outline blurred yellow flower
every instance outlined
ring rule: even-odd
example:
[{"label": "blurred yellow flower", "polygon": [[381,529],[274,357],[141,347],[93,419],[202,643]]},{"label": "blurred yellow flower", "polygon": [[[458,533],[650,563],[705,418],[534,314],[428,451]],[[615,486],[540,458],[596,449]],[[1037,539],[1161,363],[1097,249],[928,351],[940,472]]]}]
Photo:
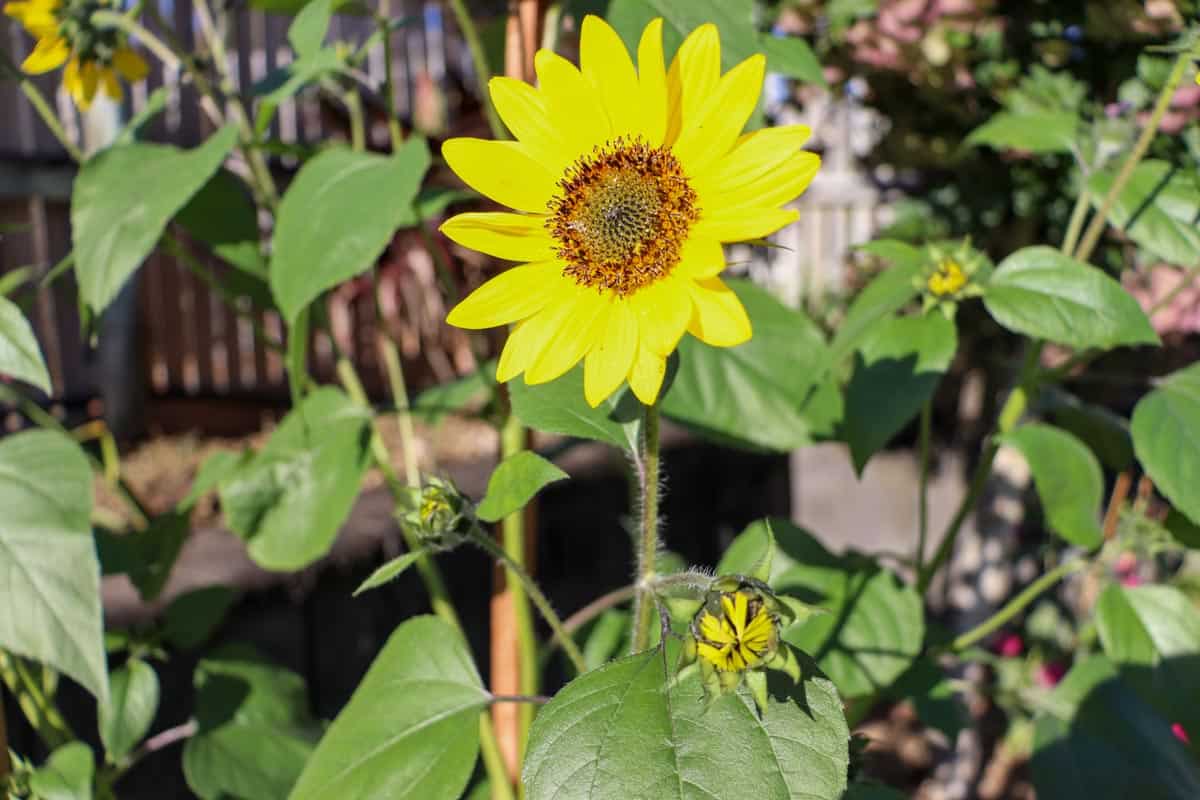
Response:
[{"label": "blurred yellow flower", "polygon": [[547,49],[535,54],[539,89],[510,78],[494,78],[488,87],[498,112],[518,141],[450,139],[441,151],[450,167],[472,188],[517,212],[464,213],[446,221],[441,230],[460,245],[521,264],[486,282],[449,313],[448,323],[477,330],[516,322],[498,364],[497,379],[505,382],[523,373],[530,385],[554,380],[583,359],[586,400],[595,407],[627,380],[636,396],[647,405],[658,399],[667,359],[686,331],[714,346],[734,346],[751,338],[751,324],[737,296],[717,277],[725,267],[722,244],[763,238],[797,219],[797,211],[781,208],[805,190],[821,164],[818,155],[800,150],[812,131],[799,125],[740,133],[756,107],[764,78],[765,57],[755,54],[722,75],[718,30],[706,23],[687,36],[668,70],[664,62],[661,19],[652,21],[641,34],[636,69],[617,33],[599,17],[587,16],[581,30],[581,69]]},{"label": "blurred yellow flower", "polygon": [[947,257],[939,262],[936,269],[927,280],[927,287],[931,293],[938,297],[942,297],[956,294],[961,291],[968,281],[968,277],[962,266],[955,259]]},{"label": "blurred yellow flower", "polygon": [[22,63],[21,69],[28,74],[43,74],[64,65],[63,85],[79,108],[87,110],[99,89],[116,101],[122,100],[123,92],[118,76],[131,83],[145,79],[149,68],[142,57],[126,44],[122,35],[116,30],[95,28],[90,23],[88,8],[77,9],[70,3],[64,5],[62,0],[15,0],[4,5],[4,13],[20,22],[37,41],[34,50]]}]

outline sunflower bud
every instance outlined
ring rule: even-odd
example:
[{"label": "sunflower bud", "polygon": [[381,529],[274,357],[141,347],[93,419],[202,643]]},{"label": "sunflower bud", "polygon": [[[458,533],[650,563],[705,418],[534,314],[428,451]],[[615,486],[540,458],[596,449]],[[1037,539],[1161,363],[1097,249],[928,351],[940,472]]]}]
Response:
[{"label": "sunflower bud", "polygon": [[431,550],[442,551],[452,549],[463,542],[474,527],[478,524],[471,503],[452,482],[430,476],[423,487],[412,490],[410,509],[398,515],[400,522],[409,530],[415,533],[423,546]]},{"label": "sunflower bud", "polygon": [[759,580],[744,575],[730,575],[713,580],[702,606],[693,618],[682,656],[686,663],[698,662],[706,695],[710,700],[735,689],[744,679],[761,714],[765,712],[767,701],[766,669],[781,670],[797,681],[800,676],[799,664],[790,646],[781,641],[781,624],[792,621],[793,615],[789,608],[778,600],[769,587]]},{"label": "sunflower bud", "polygon": [[953,318],[958,302],[967,298],[980,296],[982,292],[980,280],[991,269],[986,256],[971,247],[969,240],[965,239],[956,246],[952,243],[939,243],[928,246],[925,267],[914,283],[923,293],[923,313],[937,306],[948,318]]}]

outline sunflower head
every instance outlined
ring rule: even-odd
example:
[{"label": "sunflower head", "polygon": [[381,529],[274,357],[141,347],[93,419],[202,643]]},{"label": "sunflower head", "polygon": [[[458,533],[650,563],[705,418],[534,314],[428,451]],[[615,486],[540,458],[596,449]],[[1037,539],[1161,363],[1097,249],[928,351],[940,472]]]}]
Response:
[{"label": "sunflower head", "polygon": [[18,20],[37,41],[34,49],[21,65],[22,70],[29,74],[41,74],[64,66],[63,85],[78,107],[87,110],[99,89],[117,102],[124,96],[118,77],[132,83],[144,79],[148,73],[148,66],[141,56],[129,47],[125,35],[114,28],[99,27],[92,22],[93,13],[103,10],[119,10],[119,5],[111,0],[14,0],[4,5],[4,13]]},{"label": "sunflower head", "polygon": [[761,712],[766,708],[766,669],[780,670],[796,681],[800,676],[799,664],[794,652],[780,637],[782,625],[792,619],[791,612],[776,597],[767,585],[750,576],[730,575],[714,580],[702,606],[693,619],[684,647],[683,660],[688,663],[698,662],[706,695],[711,699],[733,690],[745,680]]},{"label": "sunflower head", "polygon": [[432,550],[449,550],[461,544],[477,523],[470,502],[452,482],[429,476],[424,486],[413,490],[409,502],[409,509],[399,514],[400,521],[406,528],[414,533],[424,546]]},{"label": "sunflower head", "polygon": [[668,67],[663,51],[662,20],[653,20],[640,35],[635,62],[615,31],[599,17],[587,16],[582,23],[579,67],[545,49],[535,55],[538,88],[507,77],[489,83],[491,99],[516,141],[452,138],[442,148],[447,163],[467,185],[514,211],[465,214],[449,219],[440,230],[458,244],[517,264],[478,288],[448,314],[449,323],[472,330],[514,324],[499,361],[496,378],[504,382],[522,374],[530,385],[553,380],[583,361],[585,398],[595,407],[627,381],[642,403],[656,402],[668,359],[686,332],[714,346],[734,346],[751,338],[751,324],[737,296],[718,277],[726,265],[723,244],[764,238],[797,219],[797,211],[783,207],[803,192],[816,174],[820,158],[800,149],[811,133],[805,125],[741,132],[759,102],[766,60],[756,54],[722,74],[720,38],[715,25],[704,24],[687,36]]},{"label": "sunflower head", "polygon": [[959,301],[982,294],[981,280],[991,270],[986,256],[971,247],[969,238],[959,242],[930,244],[926,249],[926,260],[924,269],[914,282],[923,294],[923,312],[937,307],[949,318],[953,318]]}]

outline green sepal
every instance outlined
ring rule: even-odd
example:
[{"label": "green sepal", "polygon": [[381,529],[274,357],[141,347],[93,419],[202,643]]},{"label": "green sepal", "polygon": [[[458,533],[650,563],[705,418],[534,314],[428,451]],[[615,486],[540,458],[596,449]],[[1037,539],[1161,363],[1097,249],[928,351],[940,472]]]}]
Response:
[{"label": "green sepal", "polygon": [[765,715],[767,706],[768,695],[767,684],[767,676],[764,670],[751,670],[746,673],[745,678],[745,682],[751,693],[758,710],[760,718]]},{"label": "green sepal", "polygon": [[814,616],[830,613],[827,609],[814,606],[804,602],[793,596],[787,595],[779,595],[775,598],[779,605],[781,618],[784,614],[789,615],[791,623],[802,623]]},{"label": "green sepal", "polygon": [[802,678],[802,669],[794,647],[784,641],[772,657],[766,663],[767,668],[782,672],[798,684]]},{"label": "green sepal", "polygon": [[749,576],[766,584],[770,579],[773,556],[776,546],[774,534],[768,518],[764,527],[767,541],[760,557],[750,570]]}]

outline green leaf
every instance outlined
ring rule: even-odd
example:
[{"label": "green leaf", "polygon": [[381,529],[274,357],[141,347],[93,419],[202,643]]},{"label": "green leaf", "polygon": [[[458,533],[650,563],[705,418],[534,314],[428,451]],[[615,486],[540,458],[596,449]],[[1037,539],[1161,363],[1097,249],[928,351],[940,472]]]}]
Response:
[{"label": "green leaf", "polygon": [[252,452],[219,451],[208,456],[197,471],[188,494],[179,504],[178,509],[184,512],[189,512],[205,494],[218,488],[219,484],[248,463],[254,457]]},{"label": "green leaf", "polygon": [[496,363],[493,358],[479,365],[472,373],[458,379],[432,387],[420,393],[412,402],[411,411],[413,415],[430,424],[437,424],[449,413],[459,411],[484,395],[488,388],[493,385]]},{"label": "green leaf", "polygon": [[1105,466],[1119,472],[1130,468],[1134,460],[1133,442],[1128,421],[1103,407],[1085,403],[1066,392],[1050,387],[1043,389],[1040,396],[1056,425],[1079,438],[1087,444]]},{"label": "green leaf", "polygon": [[303,166],[281,201],[273,243],[269,280],[279,306],[289,324],[323,291],[372,268],[411,207],[431,159],[425,140],[412,136],[394,155],[387,157],[340,148],[326,149]]},{"label": "green leaf", "polygon": [[352,596],[358,596],[364,592],[386,584],[404,572],[420,558],[426,554],[425,550],[421,549],[405,553],[389,561],[375,570],[354,592]]},{"label": "green leaf", "polygon": [[263,568],[280,571],[295,571],[326,555],[340,527],[349,514],[369,462],[369,420],[364,410],[339,390],[325,386],[309,394],[298,407],[290,412],[256,457],[220,484],[220,498],[230,529],[248,541],[249,555]]},{"label": "green leaf", "polygon": [[256,209],[241,180],[225,169],[219,169],[177,215],[176,220],[192,237],[208,245],[218,257],[246,273],[261,278],[267,278],[267,262],[261,251]]},{"label": "green leaf", "polygon": [[997,267],[985,289],[984,301],[988,311],[999,324],[1012,331],[1080,349],[1093,347],[1107,349],[1120,345],[1159,344],[1159,339],[1138,303],[1115,281],[1099,269],[1075,260],[1050,247],[1035,246],[1021,249],[1009,256]]},{"label": "green leaf", "polygon": [[947,370],[957,349],[957,333],[953,322],[941,314],[893,318],[879,322],[861,343],[853,375],[846,389],[844,436],[849,446],[856,471],[860,474],[871,456],[885,445],[913,419],[934,393],[943,373]]},{"label": "green leaf", "polygon": [[92,785],[95,767],[92,751],[85,743],[76,741],[64,745],[53,751],[45,763],[29,776],[29,787],[39,800],[91,800],[93,796]]},{"label": "green leaf", "polygon": [[234,125],[227,125],[190,152],[166,145],[140,143],[111,147],[82,163],[71,196],[71,221],[76,262],[75,269],[82,301],[96,313],[103,310],[153,249],[170,221],[219,168],[234,145],[237,135]]},{"label": "green leaf", "polygon": [[679,368],[661,402],[664,415],[722,443],[786,452],[812,442],[812,426],[805,407],[815,383],[827,364],[827,349],[817,326],[803,314],[785,307],[765,290],[745,280],[729,280],[728,285],[737,293],[752,321],[754,335],[748,342],[733,348],[712,347],[688,336],[679,344]]},{"label": "green leaf", "polygon": [[834,366],[857,349],[860,343],[881,319],[891,316],[913,299],[918,291],[914,282],[921,271],[924,260],[922,252],[908,244],[892,240],[879,240],[863,246],[860,250],[891,261],[893,265],[875,277],[858,295],[851,304],[830,346],[830,365]]},{"label": "green leaf", "polygon": [[76,680],[102,703],[107,700],[108,682],[102,632],[99,587],[100,572],[91,531],[92,475],[86,456],[70,438],[55,432],[37,430],[12,435],[0,440],[0,559],[5,577],[0,586],[0,648],[44,663]]},{"label": "green leaf", "polygon": [[287,796],[312,752],[318,729],[307,710],[308,694],[302,677],[265,661],[246,646],[228,646],[197,664],[195,675],[197,733],[186,742],[183,755],[183,769],[189,788],[203,800],[218,800],[230,796],[246,800],[278,800]]},{"label": "green leaf", "polygon": [[324,39],[332,17],[333,0],[309,0],[295,17],[287,32],[288,40],[299,57],[308,56],[319,49]]},{"label": "green leaf", "polygon": [[1171,374],[1137,404],[1132,417],[1131,427],[1136,455],[1156,486],[1174,506],[1195,522],[1200,522],[1200,362]]},{"label": "green leaf", "polygon": [[959,699],[955,683],[935,660],[926,655],[914,661],[908,670],[897,679],[889,691],[888,696],[898,700],[909,700],[922,723],[943,733],[950,742],[956,741],[960,732],[970,724],[970,717],[964,702]]},{"label": "green leaf", "polygon": [[28,383],[49,396],[53,390],[50,378],[33,330],[18,306],[5,298],[0,296],[0,374]]},{"label": "green leaf", "polygon": [[[1200,216],[1200,178],[1194,170],[1183,170],[1165,161],[1145,160],[1138,165],[1118,196],[1108,215],[1108,222],[1122,230],[1140,246],[1156,256],[1179,266],[1190,267],[1200,264],[1200,233],[1195,222]],[[1094,172],[1087,183],[1095,206],[1099,207],[1115,179],[1115,170]],[[1135,216],[1132,227],[1125,228]]]},{"label": "green leaf", "polygon": [[514,414],[527,426],[538,430],[605,442],[629,451],[637,450],[640,428],[641,406],[627,389],[618,391],[594,408],[589,407],[584,397],[582,367],[578,366],[552,382],[531,386],[520,380],[513,380],[508,385]]},{"label": "green leaf", "polygon": [[280,104],[326,75],[336,72],[344,66],[344,60],[335,47],[327,47],[307,54],[275,69],[253,87],[253,93],[260,98],[255,118],[255,133],[260,138],[264,136]]},{"label": "green leaf", "polygon": [[101,740],[110,759],[117,762],[130,753],[146,734],[154,720],[159,705],[159,681],[153,668],[144,661],[135,658],[128,661],[126,665],[110,674],[110,703],[98,707],[98,723]]},{"label": "green leaf", "polygon": [[450,205],[470,201],[477,201],[481,196],[473,190],[438,186],[423,187],[419,192],[413,206],[412,214],[402,221],[401,227],[415,227],[424,221],[441,216]]},{"label": "green leaf", "polygon": [[780,675],[764,712],[760,717],[745,686],[706,705],[699,678],[695,673],[666,690],[665,665],[660,651],[653,650],[626,657],[580,676],[562,689],[535,719],[522,772],[528,800],[567,798],[574,800],[628,800],[632,798],[805,798],[809,800],[840,800],[847,784],[848,730],[837,693],[828,681],[807,671],[799,687]]},{"label": "green leaf", "polygon": [[804,39],[794,36],[784,36],[780,37],[760,34],[758,40],[758,49],[768,57],[768,70],[823,87],[828,87],[820,63],[808,43]]},{"label": "green leaf", "polygon": [[1097,603],[1095,619],[1098,633],[1106,655],[1120,668],[1126,681],[1142,699],[1171,721],[1181,723],[1188,732],[1200,729],[1200,611],[1187,595],[1172,586],[1152,585],[1125,588],[1115,583],[1105,588]]},{"label": "green leaf", "polygon": [[190,591],[175,598],[165,611],[163,633],[166,640],[176,647],[184,649],[194,649],[206,642],[225,617],[236,599],[236,593],[226,586],[214,585]]},{"label": "green leaf", "polygon": [[590,627],[582,647],[585,662],[589,670],[595,669],[606,663],[618,653],[627,648],[631,615],[628,611],[621,609],[609,609],[601,614]]},{"label": "green leaf", "polygon": [[1163,525],[1167,530],[1178,542],[1186,547],[1194,549],[1200,549],[1200,526],[1194,523],[1176,509],[1171,509],[1163,523]]},{"label": "green leaf", "polygon": [[409,619],[395,630],[345,707],[326,732],[290,796],[290,800],[323,800],[330,797],[377,797],[392,800],[457,800],[465,789],[478,755],[479,713],[490,701],[460,633],[446,622],[428,615]]},{"label": "green leaf", "polygon": [[170,86],[161,86],[148,95],[141,109],[132,116],[118,135],[113,144],[118,145],[130,144],[138,140],[146,138],[143,133],[148,123],[164,111],[171,96]]},{"label": "green leaf", "polygon": [[166,583],[190,530],[188,514],[182,512],[171,512],[154,518],[145,530],[114,534],[96,531],[97,544],[105,574],[126,573],[144,601],[152,601],[158,597]]},{"label": "green leaf", "polygon": [[1020,150],[1035,153],[1071,152],[1077,137],[1077,132],[1080,122],[1076,114],[1064,112],[1046,112],[1018,114],[1007,112],[1000,112],[995,114],[985,123],[972,131],[965,140],[966,145],[986,145],[998,150]]},{"label": "green leaf", "polygon": [[520,451],[501,462],[490,477],[486,495],[477,508],[477,517],[488,522],[495,522],[522,508],[543,488],[550,483],[570,478],[565,472],[544,458],[531,451]]},{"label": "green leaf", "polygon": [[1050,529],[1070,543],[1089,548],[1097,547],[1104,538],[1098,519],[1103,498],[1103,475],[1099,463],[1087,446],[1069,433],[1045,424],[1028,424],[1021,426],[1002,437],[1002,441],[1020,451],[1030,466],[1040,501]]},{"label": "green leaf", "polygon": [[1095,656],[1078,662],[1054,690],[1043,711],[1035,719],[1034,751],[1031,765],[1038,796],[1063,800],[1127,800],[1131,798],[1153,798],[1157,800],[1190,800],[1200,796],[1200,781],[1194,761],[1171,733],[1169,721],[1158,716],[1120,678],[1115,667],[1103,657]]},{"label": "green leaf", "polygon": [[[769,519],[776,543],[769,584],[782,595],[790,595],[830,612],[811,616],[785,629],[784,639],[813,657],[845,697],[864,696],[885,689],[906,671],[921,649],[925,631],[921,599],[913,589],[870,559],[857,554],[833,556],[812,535],[784,519]],[[717,574],[744,573],[764,547],[766,520],[752,524],[732,542],[717,567]]]}]

